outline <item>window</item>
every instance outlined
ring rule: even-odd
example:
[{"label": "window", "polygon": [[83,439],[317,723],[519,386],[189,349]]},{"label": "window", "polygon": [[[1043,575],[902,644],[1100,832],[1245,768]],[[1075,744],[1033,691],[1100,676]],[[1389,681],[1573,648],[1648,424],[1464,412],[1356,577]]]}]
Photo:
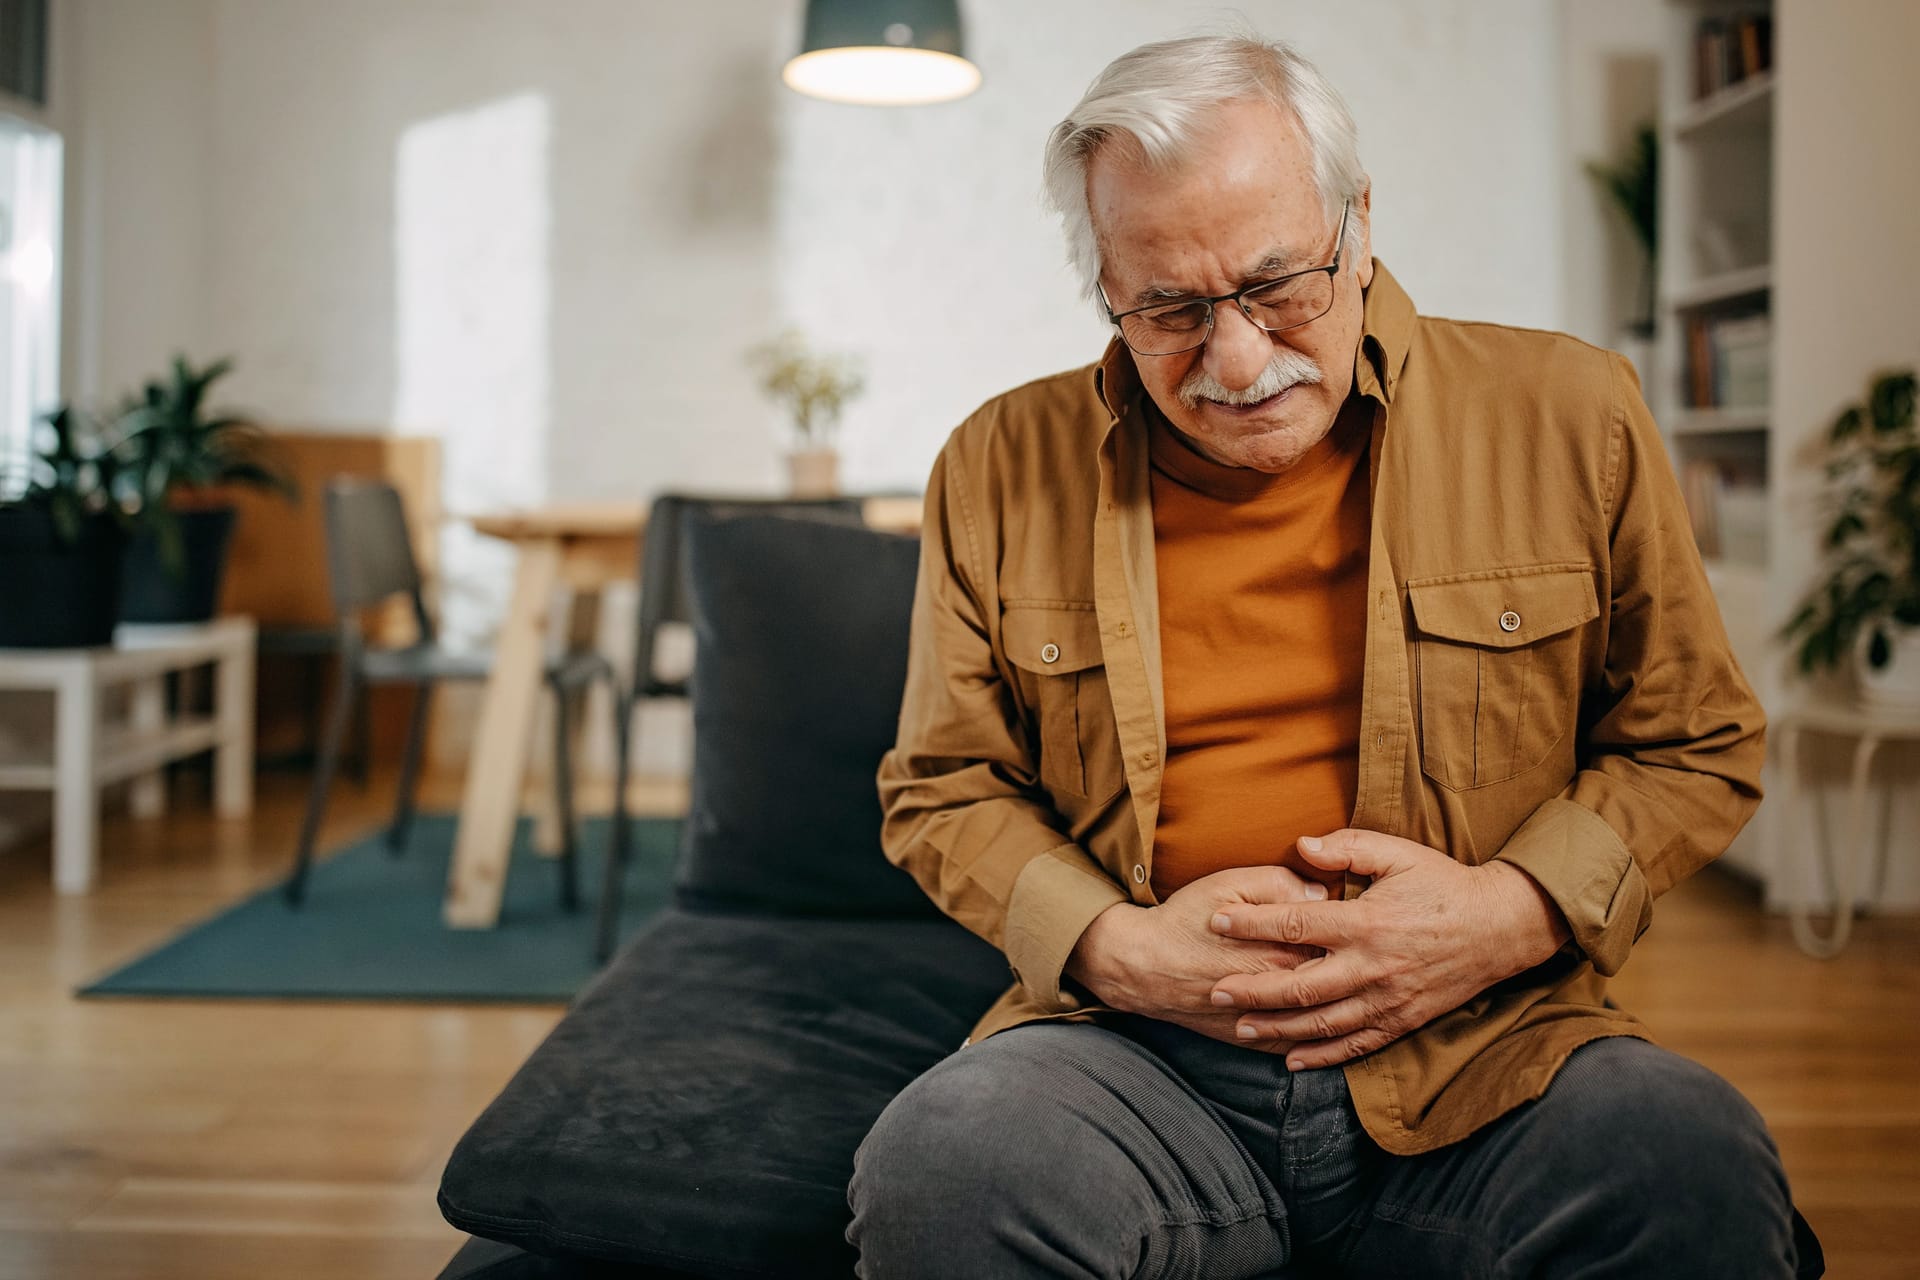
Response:
[{"label": "window", "polygon": [[59,247],[61,143],[56,134],[0,116],[0,496],[11,496],[23,482],[25,461],[35,421],[57,403],[59,355]]}]

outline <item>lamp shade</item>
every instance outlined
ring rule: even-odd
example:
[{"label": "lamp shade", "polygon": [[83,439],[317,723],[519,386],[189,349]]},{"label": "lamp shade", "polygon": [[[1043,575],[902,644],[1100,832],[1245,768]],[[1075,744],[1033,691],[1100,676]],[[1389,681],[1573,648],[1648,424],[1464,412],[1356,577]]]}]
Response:
[{"label": "lamp shade", "polygon": [[958,0],[808,0],[801,53],[786,64],[782,80],[796,91],[831,101],[862,104],[918,104],[948,101],[969,95],[981,82],[980,70],[964,57]]}]

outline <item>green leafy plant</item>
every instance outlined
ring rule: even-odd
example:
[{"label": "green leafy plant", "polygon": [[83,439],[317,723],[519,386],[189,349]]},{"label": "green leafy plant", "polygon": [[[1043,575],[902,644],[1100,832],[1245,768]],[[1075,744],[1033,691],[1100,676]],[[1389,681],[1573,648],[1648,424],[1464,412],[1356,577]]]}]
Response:
[{"label": "green leafy plant", "polygon": [[78,540],[86,520],[106,514],[124,527],[130,526],[123,465],[97,424],[73,407],[64,405],[44,415],[35,428],[32,448],[23,464],[16,464],[1,491],[15,493],[7,504],[44,508],[61,543],[69,546]]},{"label": "green leafy plant", "polygon": [[829,447],[843,408],[864,390],[864,378],[857,361],[850,356],[813,353],[801,333],[791,330],[749,351],[749,362],[759,371],[761,391],[791,412],[799,445],[803,448]]},{"label": "green leafy plant", "polygon": [[272,460],[270,440],[263,428],[241,417],[209,411],[208,388],[231,370],[231,360],[220,359],[196,371],[183,356],[176,356],[166,377],[148,381],[140,394],[126,399],[114,420],[115,450],[137,503],[143,526],[158,540],[162,563],[177,572],[184,562],[182,534],[174,506],[205,502],[208,490],[238,486],[273,491],[292,499],[298,493],[283,468]]},{"label": "green leafy plant", "polygon": [[1654,335],[1654,286],[1658,256],[1659,150],[1658,133],[1650,123],[1639,126],[1625,155],[1611,165],[1589,160],[1584,167],[1626,223],[1645,254],[1638,302],[1631,328],[1640,338]]},{"label": "green leafy plant", "polygon": [[1823,576],[1781,632],[1784,639],[1798,642],[1798,665],[1803,672],[1841,668],[1863,634],[1867,636],[1866,657],[1873,669],[1883,669],[1891,659],[1893,631],[1920,626],[1920,428],[1915,415],[1916,371],[1909,369],[1880,375],[1873,380],[1865,403],[1846,406],[1831,425],[1825,445],[1825,470],[1832,516],[1823,541]]}]

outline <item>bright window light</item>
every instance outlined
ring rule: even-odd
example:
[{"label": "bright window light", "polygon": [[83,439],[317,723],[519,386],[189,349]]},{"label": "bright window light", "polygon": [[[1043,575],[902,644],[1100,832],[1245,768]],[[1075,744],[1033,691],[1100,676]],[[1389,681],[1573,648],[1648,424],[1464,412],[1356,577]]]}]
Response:
[{"label": "bright window light", "polygon": [[786,63],[782,80],[796,91],[829,101],[866,105],[911,105],[950,101],[967,96],[981,84],[980,70],[965,58],[931,50],[872,46],[823,49],[801,54]]},{"label": "bright window light", "polygon": [[18,246],[6,257],[6,276],[20,286],[31,296],[37,298],[45,295],[50,286],[54,271],[52,246],[44,239],[34,239]]}]

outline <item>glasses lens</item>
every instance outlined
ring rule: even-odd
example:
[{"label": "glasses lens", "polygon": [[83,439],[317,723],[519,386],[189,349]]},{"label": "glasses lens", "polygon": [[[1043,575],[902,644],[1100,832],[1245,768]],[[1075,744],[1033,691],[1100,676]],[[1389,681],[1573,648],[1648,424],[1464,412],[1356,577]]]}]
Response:
[{"label": "glasses lens", "polygon": [[1120,322],[1122,335],[1131,349],[1140,354],[1171,354],[1197,347],[1204,341],[1209,327],[1210,307],[1207,303],[1186,303],[1126,315]]},{"label": "glasses lens", "polygon": [[1312,274],[1283,279],[1243,295],[1247,310],[1255,323],[1267,330],[1281,330],[1305,324],[1317,319],[1331,308],[1334,290],[1331,273],[1317,271]]}]

